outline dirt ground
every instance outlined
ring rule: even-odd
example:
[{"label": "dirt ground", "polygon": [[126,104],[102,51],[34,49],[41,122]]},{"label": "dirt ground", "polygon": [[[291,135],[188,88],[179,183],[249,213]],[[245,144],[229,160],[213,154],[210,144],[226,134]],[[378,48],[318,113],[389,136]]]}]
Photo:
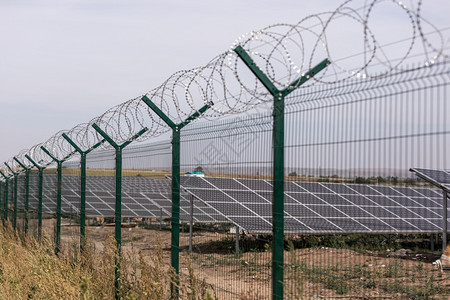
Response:
[{"label": "dirt ground", "polygon": [[[392,252],[379,253],[366,251],[362,253],[347,249],[319,247],[315,248],[299,249],[285,252],[285,299],[450,299],[450,271],[439,272],[431,263],[439,256],[426,253],[421,253],[408,250],[404,253]],[[271,250],[248,252],[236,256],[233,248],[216,250],[217,243],[225,238],[233,238],[234,234],[223,234],[202,231],[195,232],[193,240],[194,251],[188,255],[189,232],[180,233],[180,273],[187,273],[187,257],[191,260],[197,277],[203,279],[211,288],[218,299],[270,299],[271,289]],[[123,252],[136,254],[140,252],[149,257],[158,243],[163,247],[166,264],[170,265],[170,254],[171,232],[166,230],[135,228],[122,228]],[[96,251],[102,251],[104,238],[114,234],[114,226],[88,226],[87,231],[90,238],[95,244]],[[79,238],[79,227],[64,220],[62,228],[62,244],[64,251],[68,252]],[[44,227],[51,236],[54,220],[44,220]]]}]

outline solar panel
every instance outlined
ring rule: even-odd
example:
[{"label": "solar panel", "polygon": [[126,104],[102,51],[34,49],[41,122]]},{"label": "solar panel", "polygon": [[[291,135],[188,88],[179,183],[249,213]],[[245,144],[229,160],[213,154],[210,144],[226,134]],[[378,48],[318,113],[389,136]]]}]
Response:
[{"label": "solar panel", "polygon": [[[439,191],[434,189],[415,187],[407,187],[330,183],[287,181],[285,185],[285,231],[300,233],[326,233],[409,232],[440,232],[442,206],[439,202]],[[181,185],[188,192],[225,216],[236,225],[249,232],[262,233],[272,231],[272,200],[271,195],[272,183],[267,180],[205,177],[188,177],[182,176]]]},{"label": "solar panel", "polygon": [[442,188],[446,190],[448,192],[450,192],[450,172],[442,170],[425,169],[421,168],[411,168],[410,171],[414,172],[416,175],[428,182],[438,187],[438,188]]},{"label": "solar panel", "polygon": [[[122,217],[146,217],[167,218],[171,217],[172,202],[171,197],[171,186],[170,179],[164,178],[138,177],[140,176],[131,177],[125,176],[122,180]],[[113,217],[115,213],[115,176],[89,176],[87,181],[86,200],[86,215],[93,217],[99,216],[104,217]],[[80,214],[79,175],[63,175],[63,183],[61,212],[67,214]],[[229,222],[229,220],[220,213],[194,197],[193,202],[193,222]],[[45,174],[43,184],[43,213],[56,213],[56,174]],[[185,222],[190,221],[191,201],[191,195],[182,191],[180,199],[180,219]],[[38,211],[38,176],[34,174],[33,179],[30,175],[30,209]]]},{"label": "solar panel", "polygon": [[[439,190],[421,187],[405,187],[309,182],[287,181],[285,185],[285,232],[308,233],[379,232],[440,232],[442,209],[442,196]],[[190,221],[191,200],[194,204],[194,222],[230,222],[249,232],[268,233],[272,231],[272,182],[267,180],[203,177],[189,177],[181,176],[182,189],[180,200],[180,219],[185,222]],[[122,183],[122,217],[158,217],[169,218],[171,214],[171,181],[164,178],[136,177],[124,177]],[[115,200],[115,178],[111,176],[89,176],[86,197],[86,215],[91,216],[114,216]],[[62,212],[68,214],[80,214],[79,175],[63,175]],[[43,212],[53,214],[56,210],[56,175],[46,174],[44,181]],[[30,176],[30,208],[37,211],[37,175]]]}]

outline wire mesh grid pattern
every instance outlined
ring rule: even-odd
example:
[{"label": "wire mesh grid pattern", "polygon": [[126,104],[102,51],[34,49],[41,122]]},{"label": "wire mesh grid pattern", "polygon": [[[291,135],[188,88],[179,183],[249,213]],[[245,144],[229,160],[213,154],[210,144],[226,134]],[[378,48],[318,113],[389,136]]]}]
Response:
[{"label": "wire mesh grid pattern", "polygon": [[[442,36],[432,24],[421,18],[421,0],[412,9],[400,2],[369,1],[360,9],[350,0],[331,12],[307,17],[295,25],[279,24],[245,34],[236,40],[228,51],[217,56],[205,66],[175,73],[160,86],[143,95],[118,105],[91,121],[57,133],[47,141],[20,152],[1,167],[3,177],[1,211],[4,220],[11,220],[15,229],[31,233],[39,239],[45,230],[55,241],[56,252],[65,251],[76,241],[78,251],[82,251],[86,231],[93,237],[111,233],[108,223],[113,225],[118,248],[136,245],[155,241],[141,236],[161,234],[166,238],[171,267],[177,275],[171,285],[172,295],[185,296],[179,289],[187,279],[187,268],[193,265],[207,292],[218,298],[263,299],[330,297],[390,297],[410,295],[449,295],[448,274],[444,274],[434,286],[407,284],[407,272],[392,270],[400,263],[385,254],[391,248],[416,241],[421,248],[430,238],[433,249],[439,243],[445,248],[447,236],[448,182],[437,175],[448,167],[446,152],[449,131],[447,96],[450,72]],[[402,57],[394,57],[369,22],[381,4],[403,12],[412,36],[400,47]],[[342,59],[334,48],[333,27],[344,19],[363,28],[361,54]],[[115,285],[116,297],[120,297],[120,262],[116,261]],[[410,271],[420,258],[401,265]],[[420,280],[430,282],[426,274],[418,273]],[[373,251],[384,252],[381,263]],[[374,265],[384,265],[385,270],[370,269]],[[433,33],[437,38],[426,33],[425,28]],[[392,287],[392,276],[398,286]]]}]

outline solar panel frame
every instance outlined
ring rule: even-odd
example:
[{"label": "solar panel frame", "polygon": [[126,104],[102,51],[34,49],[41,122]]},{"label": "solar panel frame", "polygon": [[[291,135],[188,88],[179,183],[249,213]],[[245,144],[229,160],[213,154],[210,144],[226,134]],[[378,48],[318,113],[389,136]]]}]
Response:
[{"label": "solar panel frame", "polygon": [[411,168],[410,171],[413,172],[419,177],[432,184],[441,189],[445,190],[446,192],[450,193],[450,172],[443,170],[439,170],[420,168]]}]

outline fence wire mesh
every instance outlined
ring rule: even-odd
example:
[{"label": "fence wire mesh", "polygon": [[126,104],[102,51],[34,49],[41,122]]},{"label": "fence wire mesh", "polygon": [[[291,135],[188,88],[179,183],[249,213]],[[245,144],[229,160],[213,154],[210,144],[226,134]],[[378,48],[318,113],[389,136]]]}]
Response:
[{"label": "fence wire mesh", "polygon": [[[343,297],[445,296],[449,294],[447,273],[433,274],[431,262],[439,257],[437,251],[443,243],[443,216],[442,191],[416,176],[410,168],[443,169],[449,167],[446,157],[447,137],[450,132],[446,118],[448,112],[449,62],[441,62],[429,68],[415,66],[382,78],[373,78],[363,82],[355,79],[320,87],[307,88],[286,98],[284,226],[285,230],[284,291],[286,298]],[[192,277],[200,289],[219,299],[270,298],[272,288],[271,279],[273,178],[272,105],[268,105],[235,117],[199,122],[185,129],[181,137],[180,192],[180,231],[179,235],[180,267],[179,288],[187,294],[192,290],[183,290],[183,285],[192,287]],[[122,194],[122,250],[130,268],[143,272],[141,258],[150,265],[157,247],[161,252],[161,262],[170,266],[171,249],[172,185],[170,136],[166,135],[159,142],[134,144],[123,150]],[[87,235],[94,249],[101,250],[107,237],[114,235],[116,180],[114,151],[97,149],[87,155],[86,197]],[[77,257],[80,250],[80,155],[63,164],[61,250],[68,257]],[[57,177],[54,165],[48,165],[43,173],[42,221],[43,235],[55,242],[56,237]],[[17,209],[14,205],[14,180],[8,180],[8,217],[13,217],[16,209],[18,230],[25,231],[26,175],[20,174],[17,181]],[[28,234],[38,238],[39,173],[31,169],[29,176]],[[2,184],[2,200],[4,204],[6,187]]]},{"label": "fence wire mesh", "polygon": [[[393,58],[368,25],[369,16],[377,11],[378,0],[366,3],[364,13],[352,8],[348,0],[333,12],[309,17],[294,25],[278,24],[239,37],[229,51],[218,56],[202,67],[176,73],[160,86],[141,96],[114,107],[95,119],[54,135],[50,140],[21,152],[2,167],[1,210],[3,220],[15,223],[17,229],[37,239],[47,238],[55,244],[55,250],[75,262],[88,252],[100,258],[94,266],[108,270],[105,280],[111,283],[110,297],[136,296],[145,299],[151,292],[163,298],[220,299],[401,298],[437,298],[450,296],[450,274],[435,270],[431,263],[438,260],[447,243],[450,176],[446,152],[450,132],[448,96],[450,67],[439,31],[420,17],[421,0],[415,10],[393,1],[406,15],[408,26],[414,32],[399,58]],[[362,54],[339,59],[331,47],[330,24],[344,19],[364,26]],[[432,37],[424,33],[424,24],[434,29]],[[321,26],[306,30],[312,21],[321,21]],[[407,65],[418,56],[425,58],[420,63]],[[418,54],[415,40],[420,40],[423,52]],[[29,170],[28,184],[25,175],[20,170]]]}]

